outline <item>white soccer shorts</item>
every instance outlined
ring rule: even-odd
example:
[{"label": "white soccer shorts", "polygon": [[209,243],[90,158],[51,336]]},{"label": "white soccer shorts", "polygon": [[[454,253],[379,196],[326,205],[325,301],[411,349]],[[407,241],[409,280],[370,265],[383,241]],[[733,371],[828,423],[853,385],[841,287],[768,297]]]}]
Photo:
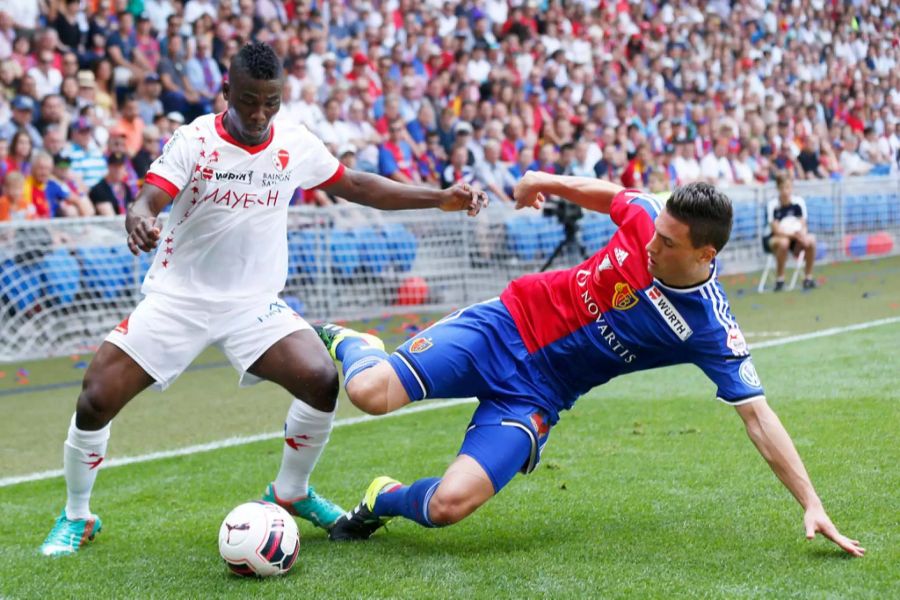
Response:
[{"label": "white soccer shorts", "polygon": [[184,299],[156,293],[147,295],[129,316],[107,336],[106,340],[123,350],[156,381],[155,387],[164,391],[206,347],[214,345],[222,351],[240,375],[239,385],[246,387],[261,381],[247,371],[263,353],[281,339],[294,332],[312,328],[309,324],[275,295],[240,301],[213,301],[202,299]]}]

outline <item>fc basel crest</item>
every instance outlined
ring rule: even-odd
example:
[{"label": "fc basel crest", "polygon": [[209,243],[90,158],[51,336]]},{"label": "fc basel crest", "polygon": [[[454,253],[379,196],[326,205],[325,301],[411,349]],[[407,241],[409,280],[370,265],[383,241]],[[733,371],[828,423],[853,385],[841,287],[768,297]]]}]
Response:
[{"label": "fc basel crest", "polygon": [[631,286],[626,282],[620,282],[615,284],[615,291],[612,298],[611,304],[614,309],[622,311],[630,309],[637,304],[638,298]]},{"label": "fc basel crest", "polygon": [[412,353],[421,353],[427,350],[433,346],[431,338],[418,338],[411,343],[409,350]]},{"label": "fc basel crest", "polygon": [[277,149],[273,154],[273,162],[274,166],[277,171],[282,172],[286,169],[290,160],[289,152],[285,149]]}]

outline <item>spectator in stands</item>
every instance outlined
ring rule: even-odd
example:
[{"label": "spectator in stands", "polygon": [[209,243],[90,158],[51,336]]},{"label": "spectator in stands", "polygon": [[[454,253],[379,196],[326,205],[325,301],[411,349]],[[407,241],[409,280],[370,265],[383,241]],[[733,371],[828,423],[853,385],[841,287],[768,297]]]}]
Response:
[{"label": "spectator in stands", "polygon": [[166,112],[176,111],[186,115],[197,115],[204,114],[210,106],[193,86],[185,72],[185,62],[186,54],[183,47],[183,41],[181,35],[176,35],[168,39],[167,52],[160,60],[159,73],[163,89],[161,99]]},{"label": "spectator in stands", "polygon": [[110,118],[117,109],[117,98],[114,86],[114,71],[113,64],[108,58],[101,58],[92,67],[94,83],[94,105],[103,118]]},{"label": "spectator in stands", "polygon": [[492,139],[487,142],[484,147],[484,159],[475,166],[475,177],[487,194],[491,202],[499,206],[514,207],[515,203],[511,196],[512,190],[516,182],[509,170],[509,165],[500,161],[500,142]]},{"label": "spectator in stands", "polygon": [[10,140],[17,131],[25,131],[30,138],[34,146],[39,147],[42,142],[40,132],[36,129],[32,123],[35,106],[34,100],[30,96],[20,95],[15,97],[11,103],[12,112],[12,116],[11,120],[0,126],[0,138]]},{"label": "spectator in stands", "polygon": [[341,120],[341,108],[340,103],[336,98],[332,97],[327,100],[325,104],[325,117],[323,121],[319,122],[315,132],[319,137],[333,153],[350,143],[350,131],[346,124]]},{"label": "spectator in stands", "polygon": [[210,35],[202,35],[196,41],[196,50],[193,56],[185,64],[185,75],[194,91],[200,96],[200,102],[205,112],[210,112],[213,100],[220,91],[222,82],[222,74],[217,64],[212,57],[212,41]]},{"label": "spectator in stands", "polygon": [[153,70],[143,52],[136,51],[138,44],[137,32],[134,26],[134,14],[124,10],[117,13],[117,28],[108,37],[106,49],[114,67],[113,74],[113,84],[115,88],[127,88],[130,83],[139,81]]},{"label": "spectator in stands", "polygon": [[72,193],[68,187],[51,177],[53,168],[53,158],[45,152],[39,151],[34,156],[32,172],[26,179],[23,194],[26,201],[34,207],[34,217],[40,219],[60,217],[71,217],[90,216],[94,214],[93,206],[84,198]]},{"label": "spectator in stands", "polygon": [[36,90],[39,99],[49,94],[58,94],[62,81],[62,74],[54,65],[55,56],[53,50],[44,50],[39,53],[37,65],[28,70],[28,74],[35,80]]},{"label": "spectator in stands", "polygon": [[125,181],[126,175],[125,165],[126,157],[123,153],[113,153],[107,159],[107,172],[104,178],[90,188],[89,197],[95,208],[98,215],[103,216],[108,216],[124,214],[126,209],[133,201],[134,197],[130,188]]},{"label": "spectator in stands", "polygon": [[634,158],[629,161],[621,175],[622,185],[629,188],[644,188],[648,182],[651,170],[653,170],[650,164],[651,157],[649,144],[643,142],[637,147]]},{"label": "spectator in stands", "polygon": [[390,123],[388,138],[379,148],[379,174],[403,183],[419,182],[420,178],[418,171],[415,167],[413,151],[408,139],[409,135],[402,119],[398,116]]},{"label": "spectator in stands", "polygon": [[859,138],[852,134],[847,134],[844,138],[839,160],[842,172],[846,177],[855,176],[866,175],[873,169],[874,165],[863,158],[858,151],[859,147]]},{"label": "spectator in stands", "polygon": [[675,140],[676,150],[676,156],[673,158],[672,163],[675,179],[673,183],[677,186],[685,185],[699,180],[701,176],[700,164],[697,160],[694,154],[694,144],[688,137],[680,137]]},{"label": "spectator in stands", "polygon": [[142,144],[143,130],[145,125],[139,114],[139,105],[137,99],[132,95],[127,95],[123,101],[120,110],[120,117],[113,129],[125,137],[125,150],[129,156],[133,156],[140,148]]},{"label": "spectator in stands", "polygon": [[152,124],[155,116],[165,111],[161,98],[162,90],[162,85],[158,74],[154,72],[148,74],[138,86],[136,95],[138,114],[142,122],[146,125]]},{"label": "spectator in stands", "polygon": [[0,138],[0,184],[1,186],[5,177],[9,172],[14,170],[12,164],[9,159],[9,141],[1,137]]},{"label": "spectator in stands", "polygon": [[26,175],[30,173],[31,165],[31,159],[34,148],[34,146],[28,133],[20,130],[14,134],[11,140],[9,148],[9,155],[7,159],[8,167],[10,171],[18,171]]},{"label": "spectator in stands", "polygon": [[818,140],[814,133],[803,138],[801,149],[797,156],[797,161],[800,167],[798,177],[802,179],[820,179],[827,176],[822,169],[819,157],[818,144]]},{"label": "spectator in stands", "polygon": [[76,52],[83,52],[87,36],[87,23],[80,7],[80,0],[55,0],[49,3],[47,16],[48,24],[56,30],[59,40],[59,44],[62,49]]},{"label": "spectator in stands", "polygon": [[7,174],[3,182],[3,194],[0,198],[0,221],[17,220],[23,220],[33,218],[34,214],[34,207],[26,202],[24,196],[24,190],[25,176],[16,170]]},{"label": "spectator in stands", "polygon": [[426,147],[425,152],[420,155],[418,159],[419,172],[423,182],[438,186],[440,186],[443,172],[447,165],[447,156],[440,139],[440,134],[436,131],[431,131],[426,134]]},{"label": "spectator in stands", "polygon": [[887,138],[877,136],[874,127],[869,126],[864,129],[864,138],[860,143],[858,151],[862,159],[874,165],[888,165],[891,163],[890,152],[890,147]]},{"label": "spectator in stands", "polygon": [[150,166],[155,159],[159,157],[162,147],[159,129],[153,125],[149,125],[143,129],[142,138],[142,146],[132,159],[132,164],[139,182],[142,182]]},{"label": "spectator in stands", "polygon": [[578,141],[574,147],[574,158],[570,170],[570,174],[574,176],[587,177],[595,177],[594,166],[597,161],[591,161],[589,157],[589,142],[585,141]]},{"label": "spectator in stands", "polygon": [[48,127],[54,127],[68,129],[69,118],[66,112],[65,104],[61,96],[57,94],[49,94],[44,96],[40,104],[40,109],[38,118],[35,124],[39,132],[43,136]]},{"label": "spectator in stands", "polygon": [[789,253],[799,256],[803,252],[805,265],[803,287],[807,290],[817,287],[812,275],[816,254],[816,237],[808,231],[808,217],[804,199],[793,194],[793,178],[787,171],[779,171],[775,178],[778,191],[778,198],[771,200],[767,207],[767,221],[770,231],[763,239],[764,249],[775,256],[776,264],[776,278],[774,291],[778,292],[784,290],[784,274]]},{"label": "spectator in stands", "polygon": [[755,176],[753,168],[753,163],[750,158],[750,150],[747,144],[741,144],[736,156],[731,161],[735,182],[738,185],[752,185],[755,181]]},{"label": "spectator in stands", "polygon": [[70,159],[72,172],[79,177],[88,188],[92,188],[103,178],[107,171],[107,164],[101,152],[94,146],[91,135],[92,125],[86,117],[79,117],[71,126],[70,142],[63,153]]},{"label": "spectator in stands", "polygon": [[132,154],[128,148],[128,131],[117,125],[110,130],[107,142],[105,155],[108,162],[108,157],[114,154],[122,154],[124,157],[124,181],[131,191],[133,196],[136,197],[139,190],[139,176],[132,159]]},{"label": "spectator in stands", "polygon": [[[53,169],[52,176],[57,182],[66,187],[73,196],[82,200],[87,199],[87,189],[79,177],[72,172],[70,167],[71,163],[70,159],[66,156],[62,154],[57,154],[53,156]],[[93,205],[91,205],[91,212],[86,214],[90,215],[96,214],[93,210]]]},{"label": "spectator in stands", "polygon": [[458,183],[466,183],[472,185],[476,183],[476,177],[475,170],[468,163],[468,150],[464,145],[460,144],[455,147],[451,153],[449,163],[445,168],[442,174],[441,183],[441,188],[448,188]]},{"label": "spectator in stands", "polygon": [[700,163],[701,173],[702,179],[717,186],[726,186],[734,184],[734,175],[728,155],[729,140],[725,137],[717,138],[712,150],[704,156]]}]

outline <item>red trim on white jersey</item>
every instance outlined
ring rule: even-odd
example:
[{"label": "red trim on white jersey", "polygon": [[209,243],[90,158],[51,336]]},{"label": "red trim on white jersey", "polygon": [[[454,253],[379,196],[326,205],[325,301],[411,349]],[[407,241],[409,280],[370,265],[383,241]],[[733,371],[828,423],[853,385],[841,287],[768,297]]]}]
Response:
[{"label": "red trim on white jersey", "polygon": [[323,188],[328,186],[336,182],[342,178],[345,172],[345,166],[341,163],[339,163],[338,167],[332,175],[326,180],[313,188],[316,189]]},{"label": "red trim on white jersey", "polygon": [[258,153],[264,150],[270,145],[274,138],[274,122],[270,128],[270,134],[268,140],[256,146],[249,146],[240,142],[231,135],[226,129],[223,121],[224,117],[224,113],[216,114],[215,121],[215,128],[217,133],[223,140],[252,154]]},{"label": "red trim on white jersey", "polygon": [[165,191],[171,198],[175,198],[180,191],[177,186],[163,177],[153,172],[148,172],[145,177],[145,183],[153,185]]}]

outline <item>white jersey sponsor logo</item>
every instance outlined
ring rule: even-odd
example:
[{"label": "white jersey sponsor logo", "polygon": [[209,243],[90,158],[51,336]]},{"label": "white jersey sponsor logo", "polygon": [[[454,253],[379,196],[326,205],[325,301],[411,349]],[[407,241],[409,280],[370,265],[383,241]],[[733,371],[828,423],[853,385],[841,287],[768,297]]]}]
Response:
[{"label": "white jersey sponsor logo", "polygon": [[732,351],[735,356],[742,356],[747,354],[748,350],[746,341],[739,327],[735,323],[729,330],[726,345]]},{"label": "white jersey sponsor logo", "polygon": [[647,292],[647,295],[656,311],[660,314],[665,322],[681,341],[685,341],[691,336],[693,332],[682,316],[665,295],[655,286],[651,286]]},{"label": "white jersey sponsor logo", "polygon": [[621,249],[621,248],[615,247],[614,251],[617,262],[619,266],[622,266],[626,259],[628,258],[629,254],[628,252]]}]

